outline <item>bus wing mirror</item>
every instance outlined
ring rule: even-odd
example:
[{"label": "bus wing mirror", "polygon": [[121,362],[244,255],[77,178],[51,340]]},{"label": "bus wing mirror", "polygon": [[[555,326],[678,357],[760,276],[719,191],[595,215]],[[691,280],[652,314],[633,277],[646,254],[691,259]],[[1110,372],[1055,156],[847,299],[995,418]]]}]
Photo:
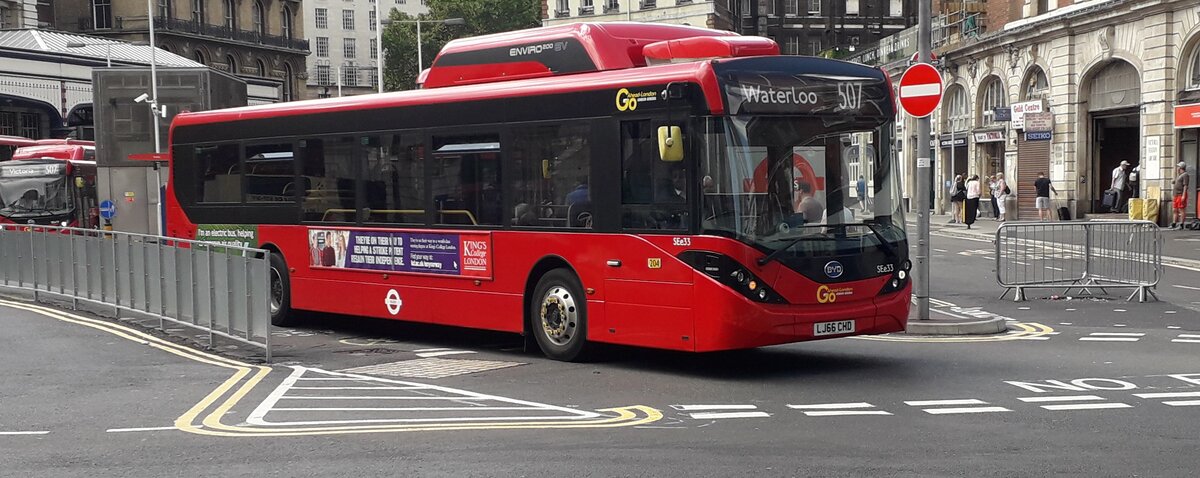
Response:
[{"label": "bus wing mirror", "polygon": [[550,174],[550,160],[542,160],[541,168],[542,178],[545,179],[550,179],[551,175]]},{"label": "bus wing mirror", "polygon": [[660,159],[665,162],[679,162],[683,160],[684,154],[682,131],[679,126],[660,126],[658,129],[658,142]]}]

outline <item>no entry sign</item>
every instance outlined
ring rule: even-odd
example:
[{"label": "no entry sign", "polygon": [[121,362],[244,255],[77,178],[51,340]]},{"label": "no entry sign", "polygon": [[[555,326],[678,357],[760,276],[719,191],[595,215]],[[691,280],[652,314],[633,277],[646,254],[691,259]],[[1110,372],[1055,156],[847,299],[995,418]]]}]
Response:
[{"label": "no entry sign", "polygon": [[901,77],[899,89],[899,97],[901,105],[905,112],[914,117],[921,118],[928,116],[934,112],[940,103],[943,95],[943,86],[942,79],[936,68],[926,63],[918,63],[908,68]]}]

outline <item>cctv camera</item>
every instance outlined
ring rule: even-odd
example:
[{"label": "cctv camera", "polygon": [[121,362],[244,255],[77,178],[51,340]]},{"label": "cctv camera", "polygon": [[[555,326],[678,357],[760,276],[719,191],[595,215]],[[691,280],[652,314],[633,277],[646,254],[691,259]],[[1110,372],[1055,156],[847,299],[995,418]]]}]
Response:
[{"label": "cctv camera", "polygon": [[144,93],[133,99],[135,102],[140,103],[146,101],[149,97],[148,93]]}]

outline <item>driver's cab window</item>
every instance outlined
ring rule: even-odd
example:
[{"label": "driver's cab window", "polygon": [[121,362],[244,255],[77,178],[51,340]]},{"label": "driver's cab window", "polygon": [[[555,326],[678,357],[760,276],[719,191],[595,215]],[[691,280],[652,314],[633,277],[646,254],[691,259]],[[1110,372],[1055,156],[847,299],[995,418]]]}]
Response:
[{"label": "driver's cab window", "polygon": [[684,162],[666,162],[659,159],[656,131],[649,120],[625,122],[621,124],[622,182],[622,225],[625,229],[682,230],[688,228],[688,172]]}]

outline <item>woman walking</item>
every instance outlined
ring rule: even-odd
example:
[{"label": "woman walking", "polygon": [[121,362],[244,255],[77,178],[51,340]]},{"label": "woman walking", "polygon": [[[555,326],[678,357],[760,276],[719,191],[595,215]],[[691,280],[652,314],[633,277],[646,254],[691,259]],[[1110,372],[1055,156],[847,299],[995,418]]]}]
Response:
[{"label": "woman walking", "polygon": [[962,221],[964,204],[966,197],[966,188],[963,176],[961,174],[955,176],[954,183],[950,191],[950,197],[952,204],[952,211],[953,215],[949,223],[953,224]]},{"label": "woman walking", "polygon": [[978,212],[980,193],[980,182],[977,174],[973,174],[966,183],[965,204],[965,208],[963,221],[969,230],[975,221]]}]

